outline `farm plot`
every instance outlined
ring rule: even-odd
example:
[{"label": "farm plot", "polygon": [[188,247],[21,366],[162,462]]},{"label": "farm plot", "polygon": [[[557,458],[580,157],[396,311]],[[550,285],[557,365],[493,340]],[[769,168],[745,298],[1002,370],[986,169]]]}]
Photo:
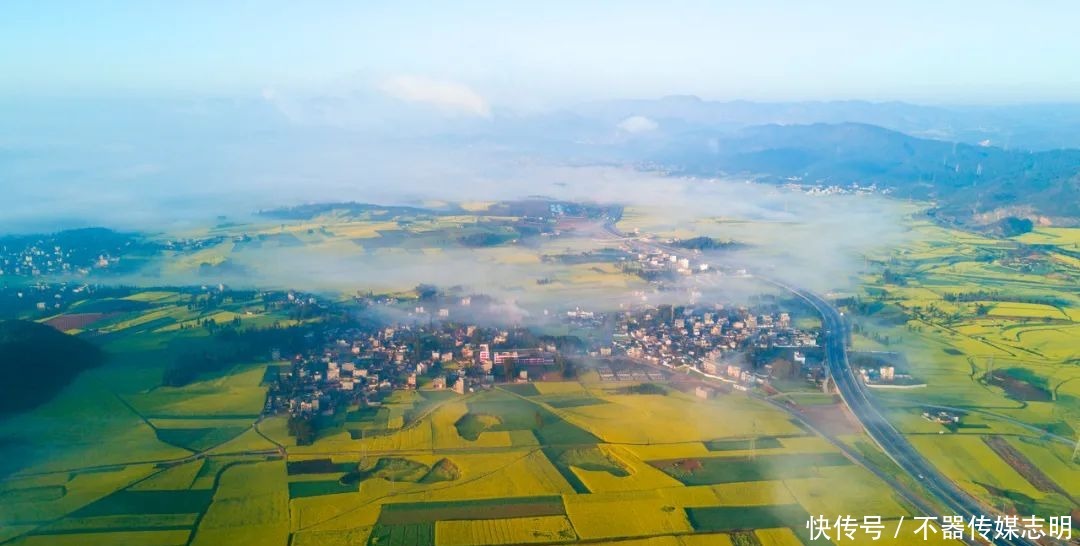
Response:
[{"label": "farm plot", "polygon": [[453,460],[461,472],[460,484],[443,484],[439,487],[426,489],[422,494],[425,500],[448,500],[466,498],[487,498],[506,497],[511,498],[527,496],[572,493],[573,489],[549,460],[538,449],[525,452],[501,452],[482,454],[454,455]]},{"label": "farm plot", "polygon": [[1042,492],[1068,494],[1065,490],[1057,484],[1030,460],[1008,442],[1005,438],[997,436],[986,436],[982,439],[994,452],[997,456],[1001,458],[1037,489]]},{"label": "farm plot", "polygon": [[372,466],[368,468],[359,468],[347,474],[341,478],[342,483],[357,483],[371,479],[379,479],[396,483],[433,483],[456,480],[460,475],[460,469],[451,461],[445,458],[441,459],[431,466],[417,461],[402,457],[382,457]]},{"label": "farm plot", "polygon": [[156,437],[163,442],[195,452],[200,452],[229,441],[246,431],[250,427],[245,426],[241,427],[214,427],[192,428],[155,428]]},{"label": "farm plot", "polygon": [[576,467],[572,471],[591,492],[607,492],[640,490],[677,489],[684,490],[680,482],[644,461],[627,448],[630,446],[610,444],[601,444],[597,448],[625,472],[610,471],[602,466],[595,469]]},{"label": "farm plot", "polygon": [[203,513],[209,505],[212,497],[212,492],[208,490],[156,490],[144,491],[122,490],[111,494],[80,509],[73,513],[72,517],[86,517],[143,514],[174,514]]},{"label": "farm plot", "polygon": [[[495,424],[498,419],[493,416],[485,418],[474,414],[470,418],[466,403],[454,401],[442,405],[431,414],[429,418],[432,437],[432,445],[434,449],[469,447],[507,447],[515,444],[511,431],[488,431],[489,427]],[[534,438],[528,444],[536,444]]]},{"label": "farm plot", "polygon": [[476,434],[478,429],[486,431],[516,431],[531,430],[543,445],[582,444],[594,444],[598,442],[597,438],[588,432],[568,422],[546,408],[513,395],[495,390],[481,394],[471,399],[468,403],[469,411],[458,424],[459,433],[466,439]]},{"label": "farm plot", "polygon": [[288,542],[289,523],[288,492],[285,485],[285,470],[282,461],[267,461],[247,464],[239,463],[224,470],[210,506],[196,530],[193,545],[267,546],[284,545]]},{"label": "farm plot", "polygon": [[18,546],[115,546],[119,545],[128,546],[186,546],[190,531],[186,530],[156,530],[154,531],[107,531],[88,533],[79,533],[24,536],[11,544]]},{"label": "farm plot", "polygon": [[239,367],[236,372],[181,387],[160,387],[149,392],[130,395],[126,399],[144,415],[150,418],[168,419],[200,417],[206,418],[221,417],[230,419],[243,418],[253,419],[257,418],[265,402],[266,388],[262,383],[265,365]]},{"label": "farm plot", "polygon": [[372,530],[368,544],[382,546],[429,546],[435,544],[435,524],[431,522],[418,522],[420,523],[397,524],[378,524]]},{"label": "farm plot", "polygon": [[288,483],[288,495],[290,499],[347,493],[353,493],[357,492],[359,488],[356,482],[350,483],[346,483],[339,479],[331,480],[293,481]]},{"label": "farm plot", "polygon": [[539,398],[540,401],[552,407],[560,409],[594,405],[601,404],[607,404],[609,402],[601,398],[580,394],[560,394],[556,395],[546,395]]},{"label": "farm plot", "polygon": [[134,485],[129,489],[134,491],[147,490],[179,490],[191,488],[206,461],[200,459],[166,467],[160,472]]},{"label": "farm plot", "polygon": [[567,512],[578,534],[584,539],[609,539],[671,533],[685,533],[692,532],[693,528],[682,509],[656,493],[645,491],[628,493],[600,493],[588,495],[574,495],[566,497],[566,506]]},{"label": "farm plot", "polygon": [[980,437],[972,435],[934,435],[932,436],[910,436],[911,442],[916,449],[947,476],[955,481],[964,489],[975,495],[987,495],[986,485],[1002,491],[1013,491],[1031,498],[1041,498],[1042,494],[987,446]]},{"label": "farm plot", "polygon": [[[890,488],[884,486],[867,470],[858,466],[837,466],[818,468],[818,477],[792,479],[785,480],[783,485],[787,491],[808,512],[815,515],[824,514],[850,514],[858,518],[867,515],[876,515],[884,518],[910,516],[908,510],[901,505],[897,497]],[[837,487],[842,482],[844,487]]]},{"label": "farm plot", "polygon": [[170,514],[148,515],[139,515],[126,515],[104,516],[81,518],[72,517],[63,519],[42,529],[37,530],[33,534],[63,534],[119,532],[163,530],[192,530],[199,514]]},{"label": "farm plot", "polygon": [[572,486],[577,493],[588,493],[592,491],[582,480],[576,472],[578,470],[589,472],[606,473],[614,477],[625,477],[630,475],[629,469],[622,462],[597,446],[563,448],[557,447],[544,448],[543,452]]},{"label": "farm plot", "polygon": [[1042,442],[1027,438],[1010,439],[1010,444],[1030,460],[1040,471],[1044,472],[1058,485],[1080,483],[1080,462],[1073,460],[1072,447],[1057,443]]},{"label": "farm plot", "polygon": [[803,546],[803,542],[798,537],[791,529],[785,528],[780,528],[776,529],[760,529],[753,531],[756,537],[761,546]]},{"label": "farm plot", "polygon": [[152,465],[131,465],[116,471],[91,472],[55,474],[45,481],[40,478],[19,480],[0,484],[4,502],[0,503],[0,519],[4,524],[14,526],[24,523],[38,523],[42,521],[70,517],[71,513],[104,500],[116,492],[150,475],[153,471]]},{"label": "farm plot", "polygon": [[[739,401],[719,399],[703,404],[695,399],[677,392],[664,395],[640,394],[613,394],[598,397],[609,403],[562,408],[557,410],[561,417],[609,443],[642,444],[683,443],[736,437],[744,438],[754,434],[756,428],[759,434],[772,435],[802,434],[801,430],[789,421],[782,412],[754,401],[743,399]],[[664,423],[664,426],[641,426],[641,423]],[[687,420],[686,415],[699,415],[699,419]]]},{"label": "farm plot", "polygon": [[[553,516],[566,518],[561,496],[526,497],[434,502],[384,504],[372,533],[369,544],[389,544],[418,545],[435,544],[436,522],[455,520],[459,522],[450,526],[451,536],[460,539],[462,534],[469,532],[479,533],[493,526],[479,523],[469,530],[468,525],[460,522],[467,521],[485,522],[490,520],[519,519]],[[520,532],[511,528],[504,529],[516,535]]]},{"label": "farm plot", "polygon": [[579,382],[565,381],[545,381],[543,382],[533,383],[534,387],[543,395],[559,395],[582,394],[586,392],[585,388]]},{"label": "farm plot", "polygon": [[785,527],[793,530],[806,544],[810,543],[809,536],[805,535],[805,524],[810,516],[798,503],[788,505],[755,506],[743,507],[699,507],[686,509],[687,518],[696,531],[715,532],[776,528]]},{"label": "farm plot", "polygon": [[335,462],[327,458],[319,458],[321,459],[298,460],[291,460],[286,463],[286,471],[288,476],[308,474],[331,474],[348,472],[356,469],[357,464],[346,462]]},{"label": "farm plot", "polygon": [[383,504],[378,522],[385,524],[401,524],[449,520],[477,520],[545,516],[566,516],[562,496],[538,496],[536,497],[514,497],[455,501]]},{"label": "farm plot", "polygon": [[705,442],[706,448],[710,451],[741,451],[755,449],[763,449],[782,448],[783,445],[777,437],[765,437],[712,440]]},{"label": "farm plot", "polygon": [[765,454],[752,457],[710,457],[648,461],[654,466],[687,485],[705,485],[753,481],[763,481],[816,476],[820,467],[841,466],[852,464],[841,453],[834,453],[780,454]]},{"label": "farm plot", "polygon": [[137,491],[120,489],[75,511],[56,524],[35,531],[19,543],[24,544],[74,544],[101,545],[124,544],[159,546],[186,544],[192,527],[198,517],[206,511],[212,495],[212,491],[170,490]]},{"label": "farm plot", "polygon": [[435,525],[435,545],[440,546],[482,546],[515,544],[571,542],[578,538],[570,521],[564,516],[539,516],[533,517],[480,520],[460,520],[438,521]]},{"label": "farm plot", "polygon": [[[794,504],[798,502],[784,481],[738,482],[719,484],[708,486],[715,496],[715,506],[761,506],[777,504]],[[702,506],[705,503],[697,503]]]}]

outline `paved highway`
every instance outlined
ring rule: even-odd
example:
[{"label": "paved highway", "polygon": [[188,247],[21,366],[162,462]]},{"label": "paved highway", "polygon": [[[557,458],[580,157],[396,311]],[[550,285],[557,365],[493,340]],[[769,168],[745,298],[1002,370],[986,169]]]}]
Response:
[{"label": "paved highway", "polygon": [[[869,435],[896,464],[918,481],[952,513],[946,514],[924,514],[929,516],[962,515],[966,523],[972,520],[972,516],[994,516],[972,497],[960,489],[928,462],[881,414],[867,395],[866,389],[849,364],[846,347],[847,335],[846,326],[839,311],[829,302],[815,293],[768,278],[760,278],[792,293],[808,302],[822,315],[826,360],[829,372],[843,400],[866,430]],[[686,252],[681,249],[673,249],[665,245],[632,238],[618,230],[611,221],[603,227],[612,236],[623,240],[636,241],[637,245],[677,252]],[[1021,538],[1000,538],[989,541],[996,546],[1037,546],[1034,542]],[[968,545],[981,543],[970,539],[970,529],[965,533]]]},{"label": "paved highway", "polygon": [[[914,477],[953,514],[964,515],[965,521],[970,521],[972,516],[992,515],[975,500],[960,489],[933,467],[880,413],[867,395],[866,388],[849,365],[846,349],[846,328],[841,315],[835,307],[823,298],[812,292],[774,281],[769,281],[808,301],[822,316],[826,359],[829,372],[842,398],[876,443],[905,471]],[[993,539],[992,544],[1002,546],[1034,546],[1033,542],[1023,538]]]}]

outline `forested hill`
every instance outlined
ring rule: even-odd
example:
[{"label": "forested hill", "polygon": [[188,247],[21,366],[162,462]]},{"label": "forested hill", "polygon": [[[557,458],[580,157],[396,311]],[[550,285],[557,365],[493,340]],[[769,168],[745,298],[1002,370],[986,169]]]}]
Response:
[{"label": "forested hill", "polygon": [[30,321],[8,320],[0,322],[0,378],[0,415],[27,410],[46,402],[58,393],[81,372],[102,364],[103,354],[98,347],[84,340],[62,333],[49,326]]},{"label": "forested hill", "polygon": [[695,130],[667,136],[653,151],[657,161],[677,171],[701,175],[745,175],[772,182],[798,181],[803,184],[847,186],[854,183],[892,189],[895,196],[936,201],[941,217],[963,223],[990,223],[1006,216],[1044,217],[1057,224],[1080,224],[1080,149],[1030,152],[917,138],[871,125],[847,123],[840,124],[776,125],[748,127],[732,132]]}]

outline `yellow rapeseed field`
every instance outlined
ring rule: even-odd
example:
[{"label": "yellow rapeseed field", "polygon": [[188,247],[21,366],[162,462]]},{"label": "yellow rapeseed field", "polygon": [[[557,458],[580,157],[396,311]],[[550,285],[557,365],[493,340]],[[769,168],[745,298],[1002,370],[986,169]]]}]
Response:
[{"label": "yellow rapeseed field", "polygon": [[484,520],[465,520],[437,521],[435,528],[436,546],[482,546],[561,542],[569,542],[575,540],[577,536],[569,520],[564,516],[543,516]]},{"label": "yellow rapeseed field", "polygon": [[224,544],[239,546],[263,546],[286,545],[289,528],[289,497],[283,460],[233,465],[223,471],[212,502],[200,524],[193,544],[212,546]]}]

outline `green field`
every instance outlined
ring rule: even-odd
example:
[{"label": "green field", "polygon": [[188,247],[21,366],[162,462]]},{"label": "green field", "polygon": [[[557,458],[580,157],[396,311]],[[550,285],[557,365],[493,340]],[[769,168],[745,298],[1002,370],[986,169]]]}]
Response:
[{"label": "green field", "polygon": [[[29,525],[15,544],[37,544],[42,538],[137,532],[180,533],[198,543],[285,544],[291,535],[295,544],[367,542],[373,544],[501,544],[535,542],[568,542],[587,537],[638,537],[671,532],[698,533],[716,540],[729,530],[708,507],[775,507],[785,513],[796,498],[777,494],[777,480],[789,479],[794,489],[817,487],[798,479],[831,479],[826,466],[848,462],[839,454],[793,437],[790,447],[773,437],[756,440],[761,452],[752,464],[744,460],[747,439],[741,426],[709,426],[695,432],[681,431],[697,443],[622,445],[618,432],[608,439],[605,426],[590,432],[577,426],[583,409],[621,405],[653,409],[658,419],[678,409],[725,415],[729,411],[747,411],[765,423],[772,419],[784,442],[793,431],[781,416],[769,416],[769,410],[721,400],[706,404],[676,392],[667,396],[614,394],[571,381],[536,385],[535,393],[497,389],[429,404],[415,394],[398,398],[402,413],[421,405],[430,410],[414,414],[415,423],[358,441],[347,434],[331,435],[303,448],[290,447],[288,461],[225,452],[197,460],[152,468],[87,503],[72,506],[62,503],[80,489],[79,481],[24,480],[4,487],[6,521],[44,505],[56,504],[49,526]],[[692,456],[708,461],[710,453],[725,465],[704,464],[705,472],[691,478],[668,475],[656,464],[663,456]],[[191,434],[210,416],[158,417],[153,422],[174,434]],[[828,505],[855,510],[869,492],[848,497],[840,491],[827,491]],[[459,421],[469,416],[497,415],[470,440],[471,432]],[[251,371],[241,368],[214,380],[213,385],[243,384]],[[478,440],[496,435],[506,439],[527,433],[529,442],[488,444]],[[794,528],[792,521],[762,518],[761,526]],[[464,452],[441,453],[438,445],[475,446]],[[775,465],[802,468],[798,472],[779,474],[765,469]],[[346,428],[373,417],[370,412],[359,412]],[[821,506],[819,491],[804,497],[811,506]],[[326,450],[354,454],[331,457],[314,454]],[[602,524],[595,519],[599,513],[615,514]],[[261,424],[273,438],[274,420]],[[224,417],[227,430],[240,417]],[[549,402],[588,399],[589,404]],[[362,449],[369,453],[366,463],[358,463]],[[183,403],[180,397],[170,397],[170,404]]]},{"label": "green field", "polygon": [[807,454],[764,454],[751,457],[711,457],[650,461],[651,464],[687,485],[708,485],[752,481],[766,481],[815,476],[821,467],[848,465],[852,463],[840,453]]},{"label": "green field", "polygon": [[[911,436],[912,443],[951,479],[989,504],[1042,513],[1056,513],[1074,502],[1057,494],[1035,489],[1017,464],[1039,467],[1048,461],[1049,479],[1066,488],[1080,464],[1060,455],[1071,447],[1080,428],[1080,345],[1076,341],[1080,335],[1080,263],[1061,257],[1075,242],[1079,229],[1041,228],[1011,240],[980,237],[924,223],[914,223],[912,240],[878,265],[877,272],[866,276],[857,304],[847,304],[856,324],[855,344],[871,350],[902,351],[911,367],[909,371],[927,386],[909,391],[880,391],[875,394],[899,428]],[[954,407],[965,413],[960,427],[946,428],[917,417],[927,404]],[[987,447],[982,438],[998,436],[1020,444],[1025,461],[1007,462]]]},{"label": "green field", "polygon": [[[669,384],[658,394],[606,386],[592,373],[579,379],[506,385],[463,395],[425,390],[392,393],[378,408],[354,404],[328,419],[313,444],[300,446],[288,434],[285,414],[261,418],[270,378],[282,363],[261,355],[200,374],[182,387],[163,386],[162,377],[180,350],[211,347],[206,319],[256,326],[298,322],[253,293],[203,309],[204,294],[155,287],[123,298],[86,299],[70,311],[111,313],[81,332],[103,344],[110,362],[78,377],[60,397],[1,424],[0,457],[13,469],[0,479],[0,544],[262,545],[559,543],[586,540],[627,545],[798,544],[809,514],[877,513],[888,518],[911,517],[909,505],[871,472],[777,407],[743,393],[728,393],[703,401]],[[920,389],[874,392],[885,413],[951,479],[992,506],[1057,515],[1075,506],[1072,490],[1080,475],[1070,447],[1080,423],[1080,297],[1073,231],[1048,228],[1006,241],[952,231],[918,221],[903,246],[860,258],[867,266],[844,309],[857,326],[853,342],[861,349],[903,352],[911,374],[927,384]],[[570,265],[543,260],[541,256],[596,251],[611,243],[590,236],[551,237],[528,247],[511,243],[500,221],[467,214],[390,217],[371,212],[354,215],[335,213],[250,227],[250,240],[232,241],[234,226],[212,229],[230,241],[197,251],[177,253],[154,283],[275,260],[289,267],[339,256],[353,279],[383,278],[366,289],[407,294],[422,280],[418,274],[466,259],[524,307],[557,299],[611,304],[648,284],[621,273],[612,263]],[[761,247],[791,228],[787,223],[704,217],[678,221],[663,211],[630,208],[619,225],[674,236],[711,236],[738,239]],[[949,429],[919,416],[930,403],[965,410],[963,425]],[[1065,494],[998,455],[986,438],[1001,438]],[[880,467],[891,463],[855,433],[844,440]],[[830,395],[796,392],[790,398],[807,407],[835,409]],[[307,269],[317,290],[356,291]],[[471,249],[468,236],[491,233],[493,246]],[[282,279],[259,276],[271,286]]]}]

